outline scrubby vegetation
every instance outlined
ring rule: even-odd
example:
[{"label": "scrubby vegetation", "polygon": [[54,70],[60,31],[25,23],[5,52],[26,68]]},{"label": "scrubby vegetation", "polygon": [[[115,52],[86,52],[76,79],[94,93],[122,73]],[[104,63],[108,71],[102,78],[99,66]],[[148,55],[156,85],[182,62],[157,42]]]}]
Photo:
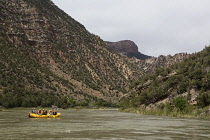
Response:
[{"label": "scrubby vegetation", "polygon": [[[175,64],[169,67],[165,67],[157,69],[155,73],[151,75],[146,75],[138,81],[131,85],[129,88],[136,89],[136,92],[133,92],[129,98],[124,99],[122,103],[124,108],[128,108],[132,107],[135,108],[144,105],[146,106],[157,103],[157,102],[162,100],[168,98],[169,100],[167,104],[162,104],[161,108],[165,111],[168,110],[172,112],[176,110],[175,112],[181,113],[185,114],[187,111],[192,112],[197,109],[206,107],[210,105],[210,45],[202,51],[192,55],[189,59],[185,59],[183,62]],[[193,88],[198,95],[196,99],[197,104],[191,105],[190,106],[190,102],[192,98],[191,91]],[[188,93],[185,96],[184,93]]]},{"label": "scrubby vegetation", "polygon": [[0,105],[8,108],[24,106],[49,106],[53,104],[63,108],[77,106],[85,106],[92,104],[108,106],[112,106],[116,104],[118,95],[127,92],[130,80],[140,75],[138,69],[128,62],[126,59],[110,50],[104,41],[97,36],[87,31],[83,25],[79,23],[61,10],[49,0],[40,0],[36,1],[30,0],[1,0],[0,3],[0,63]]}]

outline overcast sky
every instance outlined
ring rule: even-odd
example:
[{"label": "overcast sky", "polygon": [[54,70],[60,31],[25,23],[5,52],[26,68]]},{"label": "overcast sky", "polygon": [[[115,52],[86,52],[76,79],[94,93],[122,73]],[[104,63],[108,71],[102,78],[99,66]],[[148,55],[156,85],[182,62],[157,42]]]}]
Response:
[{"label": "overcast sky", "polygon": [[89,32],[100,36],[103,40],[108,41],[132,40],[136,43],[141,53],[152,56],[166,55],[170,54],[173,55],[177,53],[184,52],[192,53],[200,51],[207,45],[210,45],[210,0],[52,0],[55,4],[67,13],[73,18],[83,24]]}]

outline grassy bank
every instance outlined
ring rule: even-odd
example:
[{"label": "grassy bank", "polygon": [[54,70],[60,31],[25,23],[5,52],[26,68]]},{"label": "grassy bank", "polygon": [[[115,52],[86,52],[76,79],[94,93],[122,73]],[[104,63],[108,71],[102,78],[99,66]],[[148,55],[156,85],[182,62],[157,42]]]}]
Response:
[{"label": "grassy bank", "polygon": [[139,107],[137,108],[129,108],[121,109],[118,111],[133,113],[147,115],[152,115],[167,116],[174,117],[191,118],[197,118],[210,119],[210,115],[208,112],[206,115],[206,113],[210,107],[210,106],[208,107],[206,107],[201,109],[195,108],[183,111],[181,111],[177,109],[170,110],[166,109],[152,108]]}]

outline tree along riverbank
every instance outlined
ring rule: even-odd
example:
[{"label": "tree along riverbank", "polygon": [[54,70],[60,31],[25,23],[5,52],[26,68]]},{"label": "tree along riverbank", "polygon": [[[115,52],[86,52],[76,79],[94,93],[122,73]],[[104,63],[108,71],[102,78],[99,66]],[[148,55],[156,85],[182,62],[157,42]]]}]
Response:
[{"label": "tree along riverbank", "polygon": [[198,109],[200,108],[193,108],[180,111],[179,109],[175,108],[174,108],[171,110],[170,110],[166,108],[160,109],[162,108],[147,108],[143,107],[133,108],[123,108],[119,109],[119,111],[131,113],[141,114],[146,115],[150,115],[167,116],[174,117],[191,118],[197,118],[206,119],[210,119],[210,106],[204,108]]}]

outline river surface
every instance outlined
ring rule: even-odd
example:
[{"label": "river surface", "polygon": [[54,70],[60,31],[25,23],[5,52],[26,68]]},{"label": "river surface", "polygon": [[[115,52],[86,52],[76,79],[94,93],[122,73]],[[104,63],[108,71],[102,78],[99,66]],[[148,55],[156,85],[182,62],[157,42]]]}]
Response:
[{"label": "river surface", "polygon": [[15,140],[24,140],[31,139],[35,140],[46,139],[52,140],[56,139],[71,140],[210,140],[210,120],[188,119],[174,118],[170,117],[154,116],[142,115],[129,113],[125,113],[119,112],[115,110],[97,110],[85,109],[80,111],[76,111],[75,109],[64,110],[60,110],[61,116],[60,118],[28,118],[27,115],[29,110],[18,110],[12,109],[10,110],[0,111],[0,140],[14,139]]}]

